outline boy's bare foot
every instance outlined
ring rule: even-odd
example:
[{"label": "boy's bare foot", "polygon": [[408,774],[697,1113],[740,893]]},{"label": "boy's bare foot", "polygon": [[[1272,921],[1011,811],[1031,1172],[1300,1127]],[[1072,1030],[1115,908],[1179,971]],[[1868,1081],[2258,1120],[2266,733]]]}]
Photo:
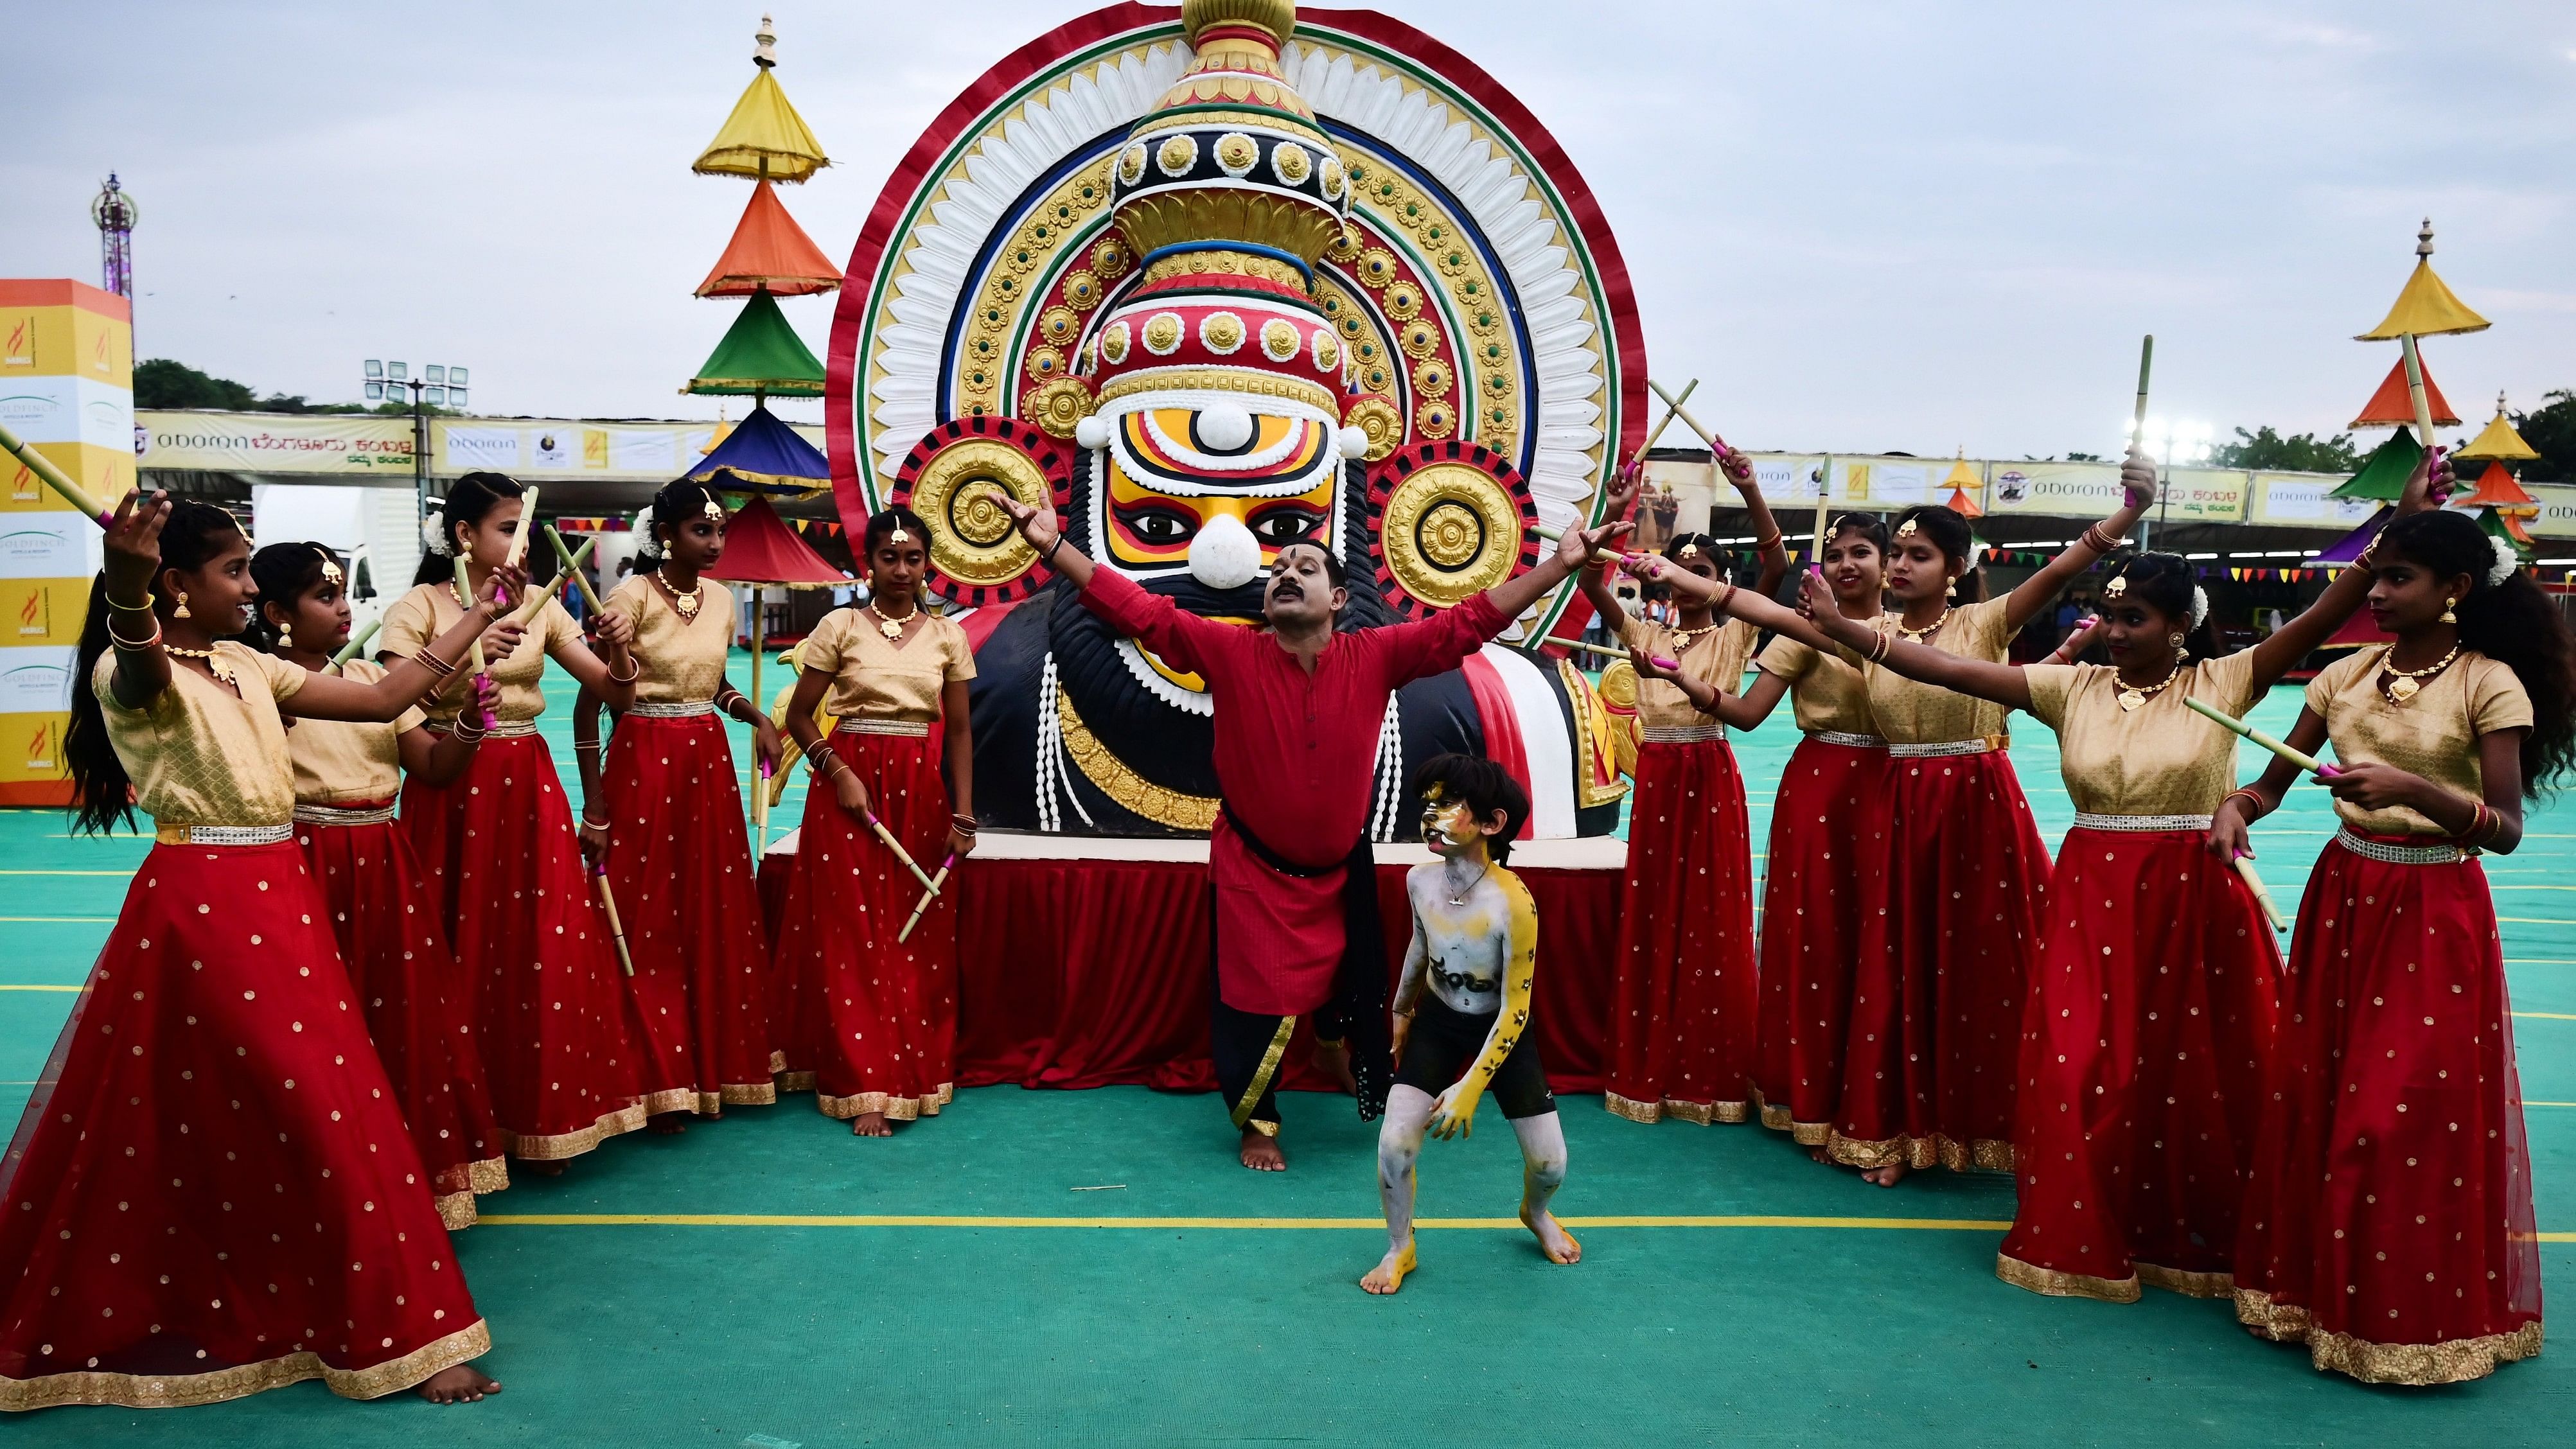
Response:
[{"label": "boy's bare foot", "polygon": [[1284,1171],[1286,1166],[1284,1154],[1276,1138],[1247,1126],[1241,1137],[1239,1155],[1242,1165],[1251,1170],[1270,1172]]},{"label": "boy's bare foot", "polygon": [[539,1160],[517,1159],[513,1170],[531,1177],[553,1178],[562,1176],[567,1168],[563,1160]]},{"label": "boy's bare foot", "polygon": [[1579,1262],[1582,1252],[1579,1242],[1563,1229],[1550,1214],[1540,1211],[1534,1216],[1525,1204],[1520,1214],[1521,1220],[1537,1239],[1544,1254],[1554,1263],[1571,1264]]},{"label": "boy's bare foot", "polygon": [[1415,1244],[1409,1239],[1402,1249],[1389,1251],[1375,1267],[1359,1281],[1365,1291],[1375,1295],[1392,1295],[1399,1290],[1405,1277],[1418,1266]]},{"label": "boy's bare foot", "polygon": [[487,1395],[500,1392],[503,1386],[469,1364],[452,1366],[439,1372],[417,1386],[414,1391],[432,1403],[449,1404],[478,1401]]},{"label": "boy's bare foot", "polygon": [[649,1117],[647,1126],[649,1131],[657,1135],[678,1135],[687,1131],[687,1119],[690,1114],[682,1112],[668,1112]]},{"label": "boy's bare foot", "polygon": [[854,1135],[869,1137],[891,1137],[894,1130],[882,1112],[867,1112],[859,1114],[852,1122],[852,1131]]},{"label": "boy's bare foot", "polygon": [[1833,1165],[1833,1159],[1825,1146],[1818,1145],[1808,1148],[1808,1154],[1811,1160],[1820,1164]]},{"label": "boy's bare foot", "polygon": [[1356,1095],[1357,1085],[1346,1042],[1317,1042],[1313,1057],[1315,1066],[1333,1079],[1344,1093]]},{"label": "boy's bare foot", "polygon": [[1882,1187],[1895,1187],[1908,1173],[1908,1166],[1900,1161],[1862,1172],[1863,1180]]}]

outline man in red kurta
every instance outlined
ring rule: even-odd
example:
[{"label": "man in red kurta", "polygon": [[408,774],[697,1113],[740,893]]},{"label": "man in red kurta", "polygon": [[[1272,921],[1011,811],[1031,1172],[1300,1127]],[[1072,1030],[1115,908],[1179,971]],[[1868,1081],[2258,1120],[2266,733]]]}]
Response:
[{"label": "man in red kurta", "polygon": [[1319,1034],[1346,1040],[1363,1120],[1378,1115],[1392,1077],[1385,967],[1366,819],[1386,700],[1401,685],[1455,668],[1629,524],[1569,532],[1540,565],[1427,621],[1336,633],[1334,619],[1347,601],[1341,562],[1321,545],[1297,542],[1278,548],[1264,592],[1264,630],[1197,616],[1092,561],[1060,537],[1054,514],[1009,503],[1022,533],[1053,569],[1080,587],[1086,606],[1174,667],[1202,675],[1215,705],[1213,759],[1224,807],[1211,840],[1216,970],[1212,1044],[1217,1074],[1249,1168],[1281,1169],[1274,1079],[1298,1016],[1316,1014]]}]

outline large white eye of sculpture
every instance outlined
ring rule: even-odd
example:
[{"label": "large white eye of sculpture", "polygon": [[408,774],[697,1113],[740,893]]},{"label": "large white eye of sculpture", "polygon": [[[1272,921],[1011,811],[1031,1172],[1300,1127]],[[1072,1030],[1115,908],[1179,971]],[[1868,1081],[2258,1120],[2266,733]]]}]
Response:
[{"label": "large white eye of sculpture", "polygon": [[1080,447],[1087,449],[1098,449],[1108,446],[1114,430],[1109,419],[1096,414],[1083,416],[1076,424],[1075,440]]},{"label": "large white eye of sculpture", "polygon": [[1250,413],[1240,405],[1229,402],[1216,402],[1197,412],[1193,430],[1199,443],[1213,453],[1226,454],[1237,452],[1249,445],[1254,436],[1254,421]]},{"label": "large white eye of sculpture", "polygon": [[1232,514],[1217,514],[1202,525],[1190,545],[1187,562],[1191,573],[1201,584],[1214,589],[1229,590],[1250,582],[1261,570],[1260,544],[1250,530]]}]

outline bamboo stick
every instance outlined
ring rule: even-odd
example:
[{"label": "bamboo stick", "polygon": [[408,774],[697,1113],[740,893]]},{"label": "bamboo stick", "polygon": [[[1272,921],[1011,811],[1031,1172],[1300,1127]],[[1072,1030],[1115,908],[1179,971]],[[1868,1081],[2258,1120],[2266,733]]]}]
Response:
[{"label": "bamboo stick", "polygon": [[2185,705],[2249,741],[2273,753],[2304,771],[2330,778],[2339,772],[2333,767],[2322,763],[2314,757],[2296,750],[2271,735],[2256,729],[2187,694],[2182,697]]},{"label": "bamboo stick", "polygon": [[22,441],[4,424],[0,424],[0,447],[14,457],[75,509],[105,529],[113,525],[113,511],[105,508],[33,446]]},{"label": "bamboo stick", "polygon": [[940,893],[940,886],[947,878],[956,861],[956,854],[951,851],[934,877],[928,883],[928,889],[919,900],[898,934],[898,943],[904,942],[933,901]]}]

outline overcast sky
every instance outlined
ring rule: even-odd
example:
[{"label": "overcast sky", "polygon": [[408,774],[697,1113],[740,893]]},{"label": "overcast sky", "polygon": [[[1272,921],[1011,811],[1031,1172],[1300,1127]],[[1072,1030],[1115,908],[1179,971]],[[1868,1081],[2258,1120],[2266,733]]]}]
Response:
[{"label": "overcast sky", "polygon": [[[2502,387],[2527,408],[2545,388],[2576,387],[2576,7],[2563,0],[2415,3],[1773,0],[1407,0],[1385,7],[1479,60],[1551,127],[1599,195],[1632,268],[1654,374],[1705,379],[1692,410],[1748,447],[2009,456],[2111,448],[2128,407],[2139,333],[2158,334],[2158,412],[2214,424],[2336,430],[2368,396],[2395,354],[2348,340],[2378,321],[2408,271],[2417,219],[2435,217],[2441,272],[2495,327],[2426,346],[2436,377],[2474,427]],[[844,258],[892,163],[943,105],[1001,54],[1080,11],[1079,0],[341,4],[8,0],[8,144],[0,150],[0,275],[98,277],[88,199],[112,168],[136,194],[139,349],[270,389],[350,400],[366,356],[470,365],[477,411],[584,416],[713,416],[713,402],[675,396],[736,310],[690,297],[741,211],[746,184],[687,171],[750,76],[751,35],[765,3],[777,16],[783,83],[837,164],[784,198],[826,252]],[[785,304],[819,356],[833,299]]]}]

